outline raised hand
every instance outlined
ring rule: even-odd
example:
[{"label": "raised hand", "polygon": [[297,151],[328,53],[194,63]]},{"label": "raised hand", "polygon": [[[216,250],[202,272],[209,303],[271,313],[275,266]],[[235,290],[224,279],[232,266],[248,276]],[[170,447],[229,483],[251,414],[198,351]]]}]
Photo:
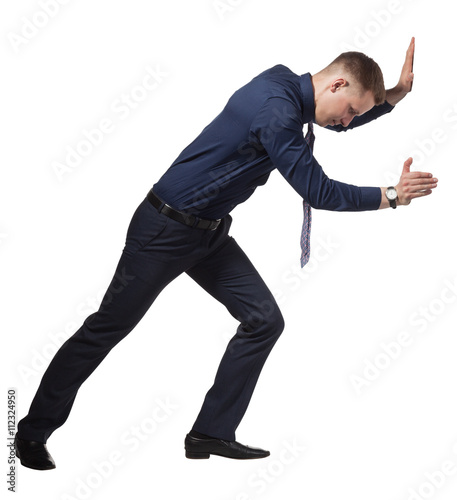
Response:
[{"label": "raised hand", "polygon": [[413,68],[415,48],[415,38],[412,37],[410,44],[406,53],[405,61],[403,65],[398,83],[394,88],[387,90],[386,95],[386,99],[391,105],[395,105],[409,93],[412,89],[414,77]]}]

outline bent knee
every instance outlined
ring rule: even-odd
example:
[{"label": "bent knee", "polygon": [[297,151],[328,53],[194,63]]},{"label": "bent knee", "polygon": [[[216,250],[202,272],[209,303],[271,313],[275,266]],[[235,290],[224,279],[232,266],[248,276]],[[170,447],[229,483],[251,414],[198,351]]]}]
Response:
[{"label": "bent knee", "polygon": [[279,336],[283,331],[285,326],[285,322],[282,314],[276,302],[271,300],[266,300],[255,305],[258,306],[249,313],[245,321],[241,321],[245,330],[251,331],[259,330],[264,332],[268,332],[269,335]]},{"label": "bent knee", "polygon": [[271,326],[278,336],[284,331],[285,326],[285,322],[282,314],[278,307],[275,313],[271,319]]}]

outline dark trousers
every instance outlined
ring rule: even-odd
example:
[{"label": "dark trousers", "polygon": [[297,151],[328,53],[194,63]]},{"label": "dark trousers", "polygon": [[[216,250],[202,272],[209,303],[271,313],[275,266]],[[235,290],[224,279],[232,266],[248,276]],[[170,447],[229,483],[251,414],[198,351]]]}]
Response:
[{"label": "dark trousers", "polygon": [[[77,332],[61,346],[44,374],[28,414],[18,424],[18,438],[46,443],[49,436],[66,421],[79,388],[116,344],[122,340],[137,324],[166,285],[184,271],[217,300],[221,302],[240,323],[235,335],[229,342],[218,369],[213,385],[206,395],[200,412],[193,426],[198,432],[226,440],[235,440],[235,432],[247,408],[264,362],[284,328],[283,318],[271,293],[248,258],[228,232],[232,219],[228,214],[214,231],[189,227],[158,212],[145,197],[136,210],[128,227],[125,246],[114,275],[98,311],[88,316]],[[180,304],[175,304],[177,312]]]}]

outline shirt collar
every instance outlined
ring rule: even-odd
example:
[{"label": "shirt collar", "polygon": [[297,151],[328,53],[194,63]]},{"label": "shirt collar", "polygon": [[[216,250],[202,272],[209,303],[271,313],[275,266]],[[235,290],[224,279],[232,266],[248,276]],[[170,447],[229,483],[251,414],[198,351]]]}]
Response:
[{"label": "shirt collar", "polygon": [[314,91],[311,79],[311,75],[309,72],[304,74],[299,77],[302,100],[302,115],[303,123],[314,122],[315,118],[315,112]]}]

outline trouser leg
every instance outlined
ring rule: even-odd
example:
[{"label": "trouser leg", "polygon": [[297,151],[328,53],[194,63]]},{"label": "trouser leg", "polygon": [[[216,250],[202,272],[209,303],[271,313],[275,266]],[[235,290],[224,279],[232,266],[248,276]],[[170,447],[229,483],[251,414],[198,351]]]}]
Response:
[{"label": "trouser leg", "polygon": [[128,228],[126,245],[118,264],[113,278],[98,310],[87,318],[77,332],[64,343],[54,357],[44,374],[27,416],[18,423],[18,437],[45,443],[54,430],[61,426],[67,419],[79,388],[102,361],[112,348],[126,336],[138,323],[163,288],[186,268],[184,256],[170,266],[171,250],[174,234],[173,230],[164,240],[163,235],[169,223],[166,217],[158,213],[145,201],[137,209]]},{"label": "trouser leg", "polygon": [[241,322],[235,335],[230,341],[220,363],[213,385],[207,393],[201,410],[193,426],[193,430],[211,436],[232,441],[235,440],[235,431],[244,415],[249,403],[262,368],[270,352],[283,330],[284,324],[282,315],[274,298],[266,285],[248,258],[232,238],[226,245],[191,269],[186,273],[214,297],[226,306],[228,311]]}]

